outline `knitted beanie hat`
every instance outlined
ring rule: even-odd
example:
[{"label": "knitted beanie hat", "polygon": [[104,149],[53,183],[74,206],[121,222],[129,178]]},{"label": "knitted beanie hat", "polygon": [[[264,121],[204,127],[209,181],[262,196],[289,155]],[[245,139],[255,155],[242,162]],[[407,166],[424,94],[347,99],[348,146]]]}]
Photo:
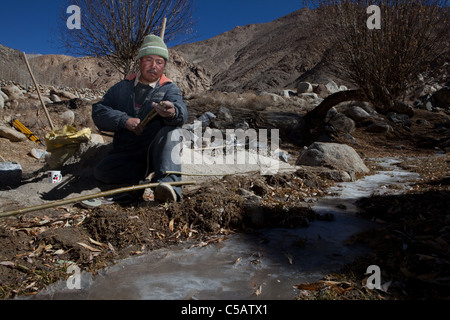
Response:
[{"label": "knitted beanie hat", "polygon": [[150,35],[146,36],[138,54],[137,60],[138,60],[143,57],[149,55],[157,55],[163,57],[167,62],[169,59],[169,53],[167,47],[164,42],[161,38],[155,35]]}]

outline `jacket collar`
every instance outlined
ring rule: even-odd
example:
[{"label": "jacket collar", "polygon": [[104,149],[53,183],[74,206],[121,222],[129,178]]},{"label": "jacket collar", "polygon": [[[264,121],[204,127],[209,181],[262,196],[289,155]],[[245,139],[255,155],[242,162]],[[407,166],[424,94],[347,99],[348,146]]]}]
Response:
[{"label": "jacket collar", "polygon": [[[136,86],[138,84],[140,76],[140,71],[136,72],[138,73],[133,73],[129,75],[125,78],[126,80],[133,81],[134,79],[134,86]],[[173,81],[165,76],[165,74],[163,74],[159,80],[159,85],[162,86],[167,83],[169,83],[173,82]]]}]

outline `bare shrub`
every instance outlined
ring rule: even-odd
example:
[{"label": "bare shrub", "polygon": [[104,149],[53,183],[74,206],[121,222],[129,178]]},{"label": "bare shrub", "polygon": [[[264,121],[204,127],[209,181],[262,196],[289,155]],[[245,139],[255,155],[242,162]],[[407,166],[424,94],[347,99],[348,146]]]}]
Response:
[{"label": "bare shrub", "polygon": [[84,56],[104,57],[110,64],[122,74],[126,75],[136,67],[135,59],[145,37],[152,33],[160,35],[164,17],[168,18],[164,41],[169,42],[192,28],[192,0],[95,0],[69,0],[67,5],[77,5],[81,11],[81,30],[68,30],[66,26],[67,14],[64,10],[61,14],[60,33],[58,40],[69,53]]},{"label": "bare shrub", "polygon": [[[392,107],[396,100],[403,99],[408,90],[416,85],[419,74],[423,73],[433,68],[437,69],[443,65],[449,54],[449,12],[446,0],[322,0],[317,10],[321,18],[316,25],[321,28],[330,49],[326,57],[331,66],[334,74],[352,81],[382,113]],[[366,22],[370,16],[366,9],[371,5],[376,5],[380,8],[381,29],[369,29]]]}]

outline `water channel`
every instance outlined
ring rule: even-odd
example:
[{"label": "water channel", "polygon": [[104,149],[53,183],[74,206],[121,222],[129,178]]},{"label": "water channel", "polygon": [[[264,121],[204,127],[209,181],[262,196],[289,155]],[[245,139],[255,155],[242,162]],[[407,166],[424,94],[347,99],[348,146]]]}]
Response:
[{"label": "water channel", "polygon": [[157,250],[143,256],[125,259],[107,268],[94,277],[90,274],[83,272],[81,279],[81,289],[69,289],[66,280],[56,283],[37,295],[32,299],[73,299],[120,300],[124,299],[141,300],[173,300],[188,299],[211,300],[255,300],[259,299],[272,300],[291,300],[299,292],[292,287],[296,284],[320,280],[326,274],[337,270],[369,249],[359,245],[347,245],[346,241],[354,234],[376,226],[376,223],[358,217],[355,202],[359,198],[373,194],[381,194],[388,190],[385,186],[395,184],[406,186],[410,182],[418,178],[416,174],[404,171],[395,166],[398,161],[392,158],[383,158],[376,161],[387,169],[354,182],[338,184],[333,190],[333,196],[322,198],[312,208],[320,213],[332,213],[336,219],[332,221],[313,221],[308,228],[288,229],[265,229],[253,234],[233,234],[221,242],[200,247],[187,242],[168,249]]}]

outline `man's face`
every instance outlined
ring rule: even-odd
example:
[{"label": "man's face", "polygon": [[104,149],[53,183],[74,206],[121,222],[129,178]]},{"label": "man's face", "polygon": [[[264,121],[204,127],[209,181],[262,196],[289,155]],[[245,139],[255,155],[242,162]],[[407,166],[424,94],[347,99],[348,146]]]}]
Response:
[{"label": "man's face", "polygon": [[160,79],[162,75],[166,65],[165,59],[157,55],[150,55],[142,57],[139,61],[139,65],[141,73],[141,82],[149,83],[153,83]]}]

